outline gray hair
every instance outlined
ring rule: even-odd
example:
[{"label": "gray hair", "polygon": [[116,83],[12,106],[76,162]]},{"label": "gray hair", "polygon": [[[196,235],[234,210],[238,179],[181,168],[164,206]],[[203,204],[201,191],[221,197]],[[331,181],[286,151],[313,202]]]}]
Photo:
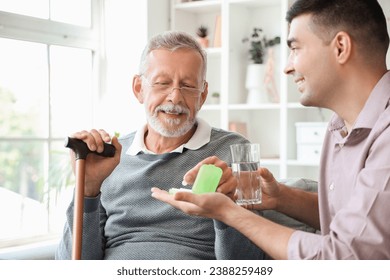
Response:
[{"label": "gray hair", "polygon": [[179,31],[167,31],[163,33],[155,36],[151,38],[143,51],[139,67],[139,74],[141,75],[145,73],[147,69],[148,65],[148,60],[147,58],[150,52],[157,49],[164,49],[172,51],[183,48],[193,50],[197,52],[201,55],[203,63],[202,72],[202,77],[204,81],[206,79],[207,65],[207,54],[196,40],[192,36],[187,33]]}]

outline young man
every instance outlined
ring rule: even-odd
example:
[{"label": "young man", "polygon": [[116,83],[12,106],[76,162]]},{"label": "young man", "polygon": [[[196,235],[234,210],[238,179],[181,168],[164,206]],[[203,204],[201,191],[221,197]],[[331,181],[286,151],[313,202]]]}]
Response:
[{"label": "young man", "polygon": [[390,259],[390,229],[387,218],[390,214],[390,75],[386,67],[386,54],[389,43],[385,15],[376,0],[296,0],[286,15],[290,26],[287,42],[291,50],[285,73],[293,76],[299,90],[301,103],[306,106],[314,106],[331,109],[336,113],[329,123],[322,153],[318,195],[289,188],[277,182],[267,169],[261,168],[259,172],[263,179],[263,204],[254,208],[261,209],[274,209],[306,223],[320,230],[321,235],[298,231],[275,224],[238,206],[227,197],[220,194],[194,195],[187,193],[180,193],[172,197],[160,190],[153,189],[153,196],[189,213],[217,219],[239,230],[273,258],[280,259]]},{"label": "young man", "polygon": [[[196,166],[193,178],[202,163],[215,164],[223,169],[223,175],[217,191],[232,196],[236,184],[226,163],[230,161],[229,145],[233,143],[247,143],[246,139],[237,134],[212,128],[207,123],[196,117],[207,96],[206,67],[206,55],[194,38],[182,32],[168,32],[151,39],[142,56],[139,75],[133,78],[133,91],[139,102],[144,105],[147,116],[147,123],[138,130],[120,139],[113,137],[112,142],[116,149],[114,158],[104,158],[91,154],[87,157],[86,168],[84,214],[84,227],[82,247],[82,259],[224,259],[232,259],[261,258],[264,253],[240,233],[220,222],[200,217],[192,217],[150,197],[150,187],[157,186],[167,189],[181,186],[184,173]],[[72,136],[84,141],[92,151],[102,152],[104,143],[112,140],[104,130],[79,131]],[[71,257],[72,243],[73,201],[68,209],[64,235],[56,254],[56,259],[67,259]],[[194,180],[186,177],[190,183]]]}]

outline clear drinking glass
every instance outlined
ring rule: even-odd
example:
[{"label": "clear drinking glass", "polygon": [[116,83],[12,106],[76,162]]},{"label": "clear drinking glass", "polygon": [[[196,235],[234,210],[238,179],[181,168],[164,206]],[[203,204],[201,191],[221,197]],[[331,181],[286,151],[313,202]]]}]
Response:
[{"label": "clear drinking glass", "polygon": [[235,144],[230,146],[232,158],[232,167],[233,175],[237,178],[238,184],[236,190],[236,203],[240,205],[256,204],[260,204],[262,200],[261,184],[261,180],[259,175],[257,171],[260,166],[260,145],[255,143],[249,143],[247,144]]}]

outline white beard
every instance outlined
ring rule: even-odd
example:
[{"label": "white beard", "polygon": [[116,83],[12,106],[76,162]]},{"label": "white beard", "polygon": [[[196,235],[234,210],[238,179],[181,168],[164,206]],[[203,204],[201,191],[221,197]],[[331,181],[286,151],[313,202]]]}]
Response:
[{"label": "white beard", "polygon": [[[146,111],[147,119],[149,124],[154,130],[160,134],[165,137],[179,137],[185,135],[194,126],[196,122],[196,118],[190,119],[190,113],[189,109],[179,105],[168,104],[157,106],[152,116],[148,111]],[[165,119],[165,125],[158,119],[157,115],[159,111],[171,112],[178,113],[183,113],[187,115],[187,119],[179,126],[181,121],[183,121],[179,118],[173,119]],[[175,128],[176,125],[180,127]]]}]

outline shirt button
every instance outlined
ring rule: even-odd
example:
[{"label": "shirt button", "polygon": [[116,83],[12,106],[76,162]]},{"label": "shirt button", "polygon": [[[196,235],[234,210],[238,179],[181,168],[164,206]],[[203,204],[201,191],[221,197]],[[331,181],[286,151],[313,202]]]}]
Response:
[{"label": "shirt button", "polygon": [[335,188],[333,181],[329,186],[329,190],[332,191],[334,190],[334,186]]},{"label": "shirt button", "polygon": [[339,146],[341,148],[343,148],[344,144],[342,143],[340,143]]}]

